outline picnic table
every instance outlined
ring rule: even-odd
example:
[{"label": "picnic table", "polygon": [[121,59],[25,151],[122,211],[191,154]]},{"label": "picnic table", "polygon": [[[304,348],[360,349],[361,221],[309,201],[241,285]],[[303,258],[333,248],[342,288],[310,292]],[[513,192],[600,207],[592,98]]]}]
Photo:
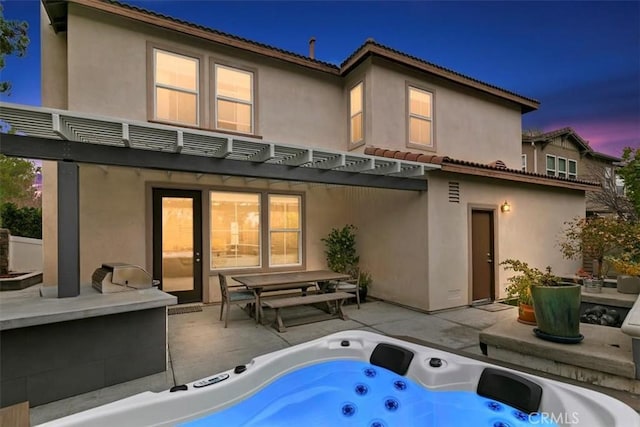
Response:
[{"label": "picnic table", "polygon": [[[260,321],[261,315],[261,295],[266,292],[269,292],[294,289],[301,289],[302,296],[306,294],[307,287],[315,286],[319,282],[324,282],[344,280],[349,279],[349,275],[326,270],[310,270],[306,271],[301,271],[278,273],[266,273],[246,275],[234,276],[232,278],[254,292],[255,300],[255,315],[257,320]],[[300,305],[312,303],[299,299],[295,301]],[[288,303],[293,304],[294,300]]]}]

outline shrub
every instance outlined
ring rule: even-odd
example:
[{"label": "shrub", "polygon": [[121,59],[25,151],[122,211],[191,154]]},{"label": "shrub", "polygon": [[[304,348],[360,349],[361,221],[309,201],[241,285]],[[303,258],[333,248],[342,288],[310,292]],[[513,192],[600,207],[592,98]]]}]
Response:
[{"label": "shrub", "polygon": [[517,298],[518,302],[527,305],[532,305],[531,287],[535,285],[542,286],[554,286],[559,284],[560,279],[551,273],[551,268],[547,267],[544,273],[539,269],[530,267],[527,263],[519,260],[511,259],[507,259],[499,264],[506,270],[513,270],[521,275],[511,276],[506,280],[510,283],[506,288],[508,298]]},{"label": "shrub", "polygon": [[357,269],[359,261],[359,257],[356,252],[356,227],[349,224],[340,229],[333,228],[327,237],[321,239],[325,244],[325,251],[328,268],[335,272],[354,275]]},{"label": "shrub", "polygon": [[10,230],[11,235],[18,236],[40,239],[42,238],[42,214],[41,209],[30,207],[17,208],[16,204],[10,203],[5,203],[0,206],[0,223],[2,227]]}]

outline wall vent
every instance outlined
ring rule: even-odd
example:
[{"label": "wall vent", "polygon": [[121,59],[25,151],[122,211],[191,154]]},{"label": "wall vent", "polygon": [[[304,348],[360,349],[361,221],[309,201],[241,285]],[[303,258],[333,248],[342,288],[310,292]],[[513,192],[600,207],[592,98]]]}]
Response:
[{"label": "wall vent", "polygon": [[454,203],[460,203],[460,186],[459,182],[449,182],[449,186],[448,193],[449,202]]}]

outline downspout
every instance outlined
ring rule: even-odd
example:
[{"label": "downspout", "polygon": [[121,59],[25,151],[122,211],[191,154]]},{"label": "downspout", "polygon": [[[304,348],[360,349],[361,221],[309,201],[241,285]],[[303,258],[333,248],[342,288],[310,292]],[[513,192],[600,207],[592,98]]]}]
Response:
[{"label": "downspout", "polygon": [[533,149],[533,155],[534,173],[538,173],[537,162],[537,150],[534,140],[533,142],[532,140],[531,145]]}]

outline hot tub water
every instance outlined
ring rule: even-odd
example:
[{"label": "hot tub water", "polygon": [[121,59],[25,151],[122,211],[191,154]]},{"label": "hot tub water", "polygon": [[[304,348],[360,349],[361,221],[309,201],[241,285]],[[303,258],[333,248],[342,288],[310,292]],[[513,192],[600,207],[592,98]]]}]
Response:
[{"label": "hot tub water", "polygon": [[250,397],[228,408],[182,424],[186,427],[223,426],[228,427],[243,426],[296,427],[327,426],[406,427],[413,426],[436,427],[466,427],[472,425],[476,427],[522,427],[535,425],[558,426],[548,420],[542,420],[538,414],[529,415],[505,404],[488,399],[469,391],[440,391],[430,390],[411,380],[381,367],[354,360],[334,360],[310,365],[288,373],[269,384]]}]

